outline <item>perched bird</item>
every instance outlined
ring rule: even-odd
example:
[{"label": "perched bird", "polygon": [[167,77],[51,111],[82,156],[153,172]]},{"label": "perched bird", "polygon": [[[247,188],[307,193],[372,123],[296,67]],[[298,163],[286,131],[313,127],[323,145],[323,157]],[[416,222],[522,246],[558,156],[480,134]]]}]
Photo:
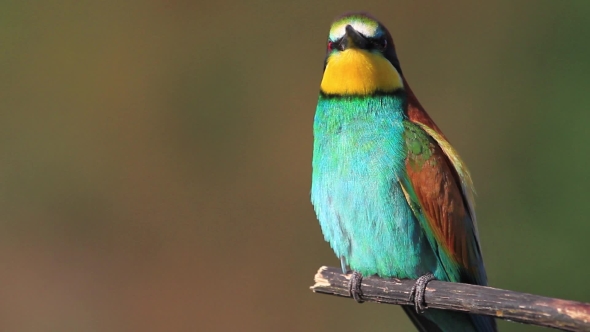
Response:
[{"label": "perched bird", "polygon": [[359,284],[362,275],[418,279],[415,302],[417,308],[402,307],[420,331],[496,331],[495,321],[489,317],[432,309],[423,312],[423,293],[426,283],[432,279],[481,285],[487,284],[476,224],[471,177],[465,165],[445,136],[425,111],[410,88],[402,72],[391,35],[382,24],[367,14],[356,13],[337,18],[330,29],[318,103],[314,120],[314,138],[311,198],[325,238],[341,260],[344,273],[354,271],[351,291],[357,300],[361,300]]}]

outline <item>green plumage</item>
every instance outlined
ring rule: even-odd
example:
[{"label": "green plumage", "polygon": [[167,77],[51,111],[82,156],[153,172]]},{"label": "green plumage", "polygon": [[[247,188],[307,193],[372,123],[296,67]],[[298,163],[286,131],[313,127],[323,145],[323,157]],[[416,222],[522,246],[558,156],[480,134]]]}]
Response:
[{"label": "green plumage", "polygon": [[403,110],[405,103],[403,95],[384,95],[369,97],[352,97],[332,98],[321,96],[314,121],[314,145],[312,199],[325,237],[337,254],[349,267],[366,275],[395,276],[401,278],[416,278],[428,272],[436,271],[439,277],[443,277],[442,271],[425,235],[407,203],[399,182],[405,175],[406,144],[421,144],[419,140],[411,139],[406,140],[405,134],[406,128],[415,126],[408,122]]}]

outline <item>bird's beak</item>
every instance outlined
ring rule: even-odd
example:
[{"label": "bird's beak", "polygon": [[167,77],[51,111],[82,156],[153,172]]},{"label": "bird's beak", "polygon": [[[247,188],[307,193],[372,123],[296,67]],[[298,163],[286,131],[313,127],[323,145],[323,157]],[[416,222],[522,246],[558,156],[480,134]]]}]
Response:
[{"label": "bird's beak", "polygon": [[346,36],[342,42],[343,49],[355,48],[362,49],[366,49],[369,43],[367,39],[355,30],[351,25],[347,25],[345,29]]}]

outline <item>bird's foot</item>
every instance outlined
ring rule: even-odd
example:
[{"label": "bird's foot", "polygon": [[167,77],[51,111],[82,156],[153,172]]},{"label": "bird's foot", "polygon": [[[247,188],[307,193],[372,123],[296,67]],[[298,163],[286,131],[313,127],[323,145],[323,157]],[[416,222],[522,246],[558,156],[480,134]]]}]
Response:
[{"label": "bird's foot", "polygon": [[410,296],[409,300],[414,302],[415,309],[418,314],[423,313],[427,307],[425,303],[424,296],[427,284],[431,281],[436,279],[432,273],[427,273],[417,279],[415,283],[410,292]]},{"label": "bird's foot", "polygon": [[351,297],[355,299],[355,301],[359,303],[363,303],[362,296],[361,285],[363,277],[362,274],[356,271],[353,271],[349,280],[349,292]]}]

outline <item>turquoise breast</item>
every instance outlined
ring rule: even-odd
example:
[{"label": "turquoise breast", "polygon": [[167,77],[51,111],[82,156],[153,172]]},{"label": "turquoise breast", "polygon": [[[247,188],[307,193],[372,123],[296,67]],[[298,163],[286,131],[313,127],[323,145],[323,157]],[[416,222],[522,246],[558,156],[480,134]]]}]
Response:
[{"label": "turquoise breast", "polygon": [[398,180],[405,170],[405,158],[404,123],[406,116],[403,111],[405,101],[399,96],[359,97],[321,97],[318,104],[314,121],[314,144],[311,198],[325,238],[338,256],[352,269],[367,275],[378,275],[386,277],[415,278],[437,268],[437,261],[406,200]]}]

